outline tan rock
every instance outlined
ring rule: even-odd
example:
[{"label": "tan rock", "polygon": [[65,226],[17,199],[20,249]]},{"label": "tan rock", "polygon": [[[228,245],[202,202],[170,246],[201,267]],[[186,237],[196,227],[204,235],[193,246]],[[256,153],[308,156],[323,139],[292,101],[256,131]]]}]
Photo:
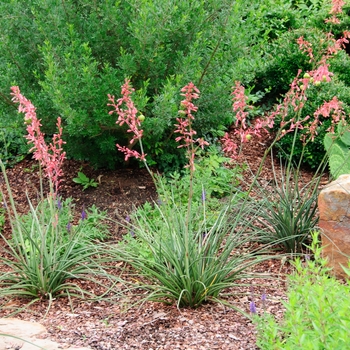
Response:
[{"label": "tan rock", "polygon": [[26,350],[39,350],[37,349],[54,350],[62,349],[71,350],[90,350],[87,348],[65,348],[60,345],[59,344],[48,339],[43,339],[43,336],[46,332],[45,327],[38,323],[34,322],[24,321],[12,318],[0,318],[0,350],[13,350],[17,349]]},{"label": "tan rock", "polygon": [[346,278],[347,276],[341,266],[348,267],[349,258],[350,256],[350,175],[341,175],[338,179],[332,182],[321,191],[318,200],[318,204],[320,216],[319,226],[321,230],[323,251],[323,256],[327,258],[329,266],[332,267],[335,275],[340,278]]}]

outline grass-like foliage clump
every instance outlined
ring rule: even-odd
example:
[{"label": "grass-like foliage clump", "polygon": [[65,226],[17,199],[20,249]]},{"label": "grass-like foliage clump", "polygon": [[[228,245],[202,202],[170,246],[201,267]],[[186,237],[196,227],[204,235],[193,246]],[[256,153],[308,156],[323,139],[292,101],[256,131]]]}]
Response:
[{"label": "grass-like foliage clump", "polygon": [[305,243],[309,241],[310,235],[312,231],[318,223],[317,206],[318,187],[320,183],[321,177],[318,173],[310,180],[305,183],[300,176],[300,169],[281,163],[281,169],[278,175],[273,165],[273,177],[270,183],[265,186],[256,186],[258,197],[253,203],[258,205],[257,210],[260,214],[256,222],[252,221],[252,226],[257,230],[261,229],[259,234],[261,242],[273,244],[282,248],[286,252],[290,253],[297,252],[301,252]]},{"label": "grass-like foliage clump", "polygon": [[[73,296],[87,298],[95,298],[92,293],[80,287],[74,280],[81,279],[97,282],[95,275],[106,276],[102,268],[103,260],[99,253],[98,245],[88,238],[85,231],[90,225],[72,225],[68,223],[64,225],[58,220],[59,210],[54,200],[49,195],[45,206],[41,205],[34,207],[28,198],[30,210],[25,218],[21,218],[17,211],[6,176],[4,165],[0,163],[6,182],[9,198],[8,202],[4,199],[13,234],[11,239],[7,239],[5,235],[0,234],[5,244],[2,248],[1,271],[0,277],[1,295],[5,297],[19,296],[35,300],[46,299],[52,300],[58,296]],[[45,209],[45,215],[43,215],[42,209]]]},{"label": "grass-like foliage clump", "polygon": [[247,225],[243,224],[241,219],[243,215],[254,219],[257,215],[256,209],[244,205],[241,193],[236,193],[215,212],[206,212],[206,202],[204,194],[202,205],[190,207],[179,202],[175,202],[173,197],[169,197],[166,203],[154,204],[154,210],[157,214],[158,220],[139,213],[129,225],[130,238],[116,250],[116,254],[135,268],[136,276],[141,276],[148,282],[137,286],[150,292],[145,299],[169,303],[175,302],[178,307],[197,307],[207,301],[217,301],[225,303],[219,295],[224,289],[237,286],[239,279],[257,277],[248,268],[268,258],[261,247],[253,249],[249,243],[253,239],[254,234],[246,234]]}]

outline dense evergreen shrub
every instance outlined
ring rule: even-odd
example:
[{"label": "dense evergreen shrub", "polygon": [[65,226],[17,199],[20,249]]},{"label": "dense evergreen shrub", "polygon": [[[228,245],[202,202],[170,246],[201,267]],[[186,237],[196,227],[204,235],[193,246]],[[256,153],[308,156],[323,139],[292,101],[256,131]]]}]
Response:
[{"label": "dense evergreen shrub", "polygon": [[[48,136],[54,132],[57,115],[62,117],[68,156],[89,161],[97,166],[112,167],[123,162],[115,147],[116,143],[127,145],[128,141],[123,128],[115,124],[114,116],[108,114],[107,93],[117,95],[125,78],[129,77],[136,91],[135,102],[138,109],[146,117],[143,123],[145,151],[156,165],[164,170],[173,170],[184,164],[183,150],[175,147],[170,140],[177,115],[180,88],[192,80],[201,91],[195,128],[201,136],[214,140],[222,135],[224,129],[234,122],[230,98],[231,87],[239,79],[253,95],[261,96],[265,93],[264,102],[271,103],[286,91],[298,68],[308,69],[308,61],[299,51],[294,40],[302,30],[310,35],[329,29],[330,25],[323,22],[331,7],[327,0],[298,1],[262,0],[255,2],[220,0],[199,1],[171,0],[90,1],[86,0],[37,0],[29,2],[14,0],[0,2],[0,113],[10,120],[18,118],[9,98],[10,85],[17,85],[35,105]],[[340,79],[346,80],[346,71],[337,63]],[[344,21],[348,18],[344,12]]]},{"label": "dense evergreen shrub", "polygon": [[[232,122],[229,93],[235,79],[233,72],[235,62],[247,54],[254,30],[253,15],[254,6],[242,1],[232,2],[227,0],[190,2],[186,1],[158,0],[104,1],[70,0],[63,2],[55,0],[39,0],[24,3],[20,1],[2,2],[0,6],[1,19],[0,73],[4,78],[0,85],[2,108],[11,85],[16,84],[37,107],[47,134],[53,133],[54,121],[58,115],[62,116],[68,155],[80,159],[86,159],[99,166],[113,167],[121,159],[115,147],[115,142],[127,144],[124,130],[115,124],[114,116],[108,114],[107,93],[117,94],[124,79],[130,77],[138,96],[137,107],[147,117],[144,124],[146,151],[158,165],[164,168],[183,163],[182,150],[176,150],[169,142],[176,116],[180,89],[188,81],[194,81],[202,93],[197,129],[202,134],[214,134]],[[15,114],[13,110],[9,118]]]}]

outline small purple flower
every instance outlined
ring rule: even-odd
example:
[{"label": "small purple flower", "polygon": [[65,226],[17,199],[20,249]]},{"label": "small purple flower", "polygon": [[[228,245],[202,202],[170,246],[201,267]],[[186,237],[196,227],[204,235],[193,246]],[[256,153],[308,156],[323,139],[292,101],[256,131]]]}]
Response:
[{"label": "small purple flower", "polygon": [[262,302],[263,306],[263,310],[266,311],[266,305],[267,297],[265,292],[264,292],[261,297]]},{"label": "small purple flower", "polygon": [[256,314],[257,313],[256,306],[253,300],[252,302],[251,300],[250,305],[250,311],[252,314]]},{"label": "small purple flower", "polygon": [[134,239],[135,235],[135,232],[134,231],[130,231],[131,238],[132,236]]},{"label": "small purple flower", "polygon": [[202,202],[204,203],[206,200],[206,192],[203,188],[202,193]]},{"label": "small purple flower", "polygon": [[71,232],[72,224],[69,222],[66,226],[68,232]]},{"label": "small purple flower", "polygon": [[308,254],[305,255],[305,260],[308,261],[310,260],[310,255]]},{"label": "small purple flower", "polygon": [[130,221],[131,220],[129,215],[127,215],[125,219],[129,224]]},{"label": "small purple flower", "polygon": [[60,211],[62,208],[62,203],[59,197],[57,200],[57,207]]},{"label": "small purple flower", "polygon": [[158,205],[163,205],[163,202],[161,198],[158,198],[156,202],[157,202]]},{"label": "small purple flower", "polygon": [[83,205],[83,209],[81,213],[81,220],[83,221],[87,218],[87,214],[85,210],[85,208]]}]

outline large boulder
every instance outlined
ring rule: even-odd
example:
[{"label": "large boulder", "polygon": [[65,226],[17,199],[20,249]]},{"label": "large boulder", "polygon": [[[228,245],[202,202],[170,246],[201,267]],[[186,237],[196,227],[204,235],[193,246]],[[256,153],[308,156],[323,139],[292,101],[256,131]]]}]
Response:
[{"label": "large boulder", "polygon": [[319,226],[321,230],[323,251],[323,256],[328,259],[329,266],[333,268],[334,274],[339,278],[346,278],[347,276],[342,267],[348,267],[348,265],[350,254],[350,175],[341,175],[338,179],[332,182],[323,189],[320,194],[318,200],[318,204],[320,216]]}]

